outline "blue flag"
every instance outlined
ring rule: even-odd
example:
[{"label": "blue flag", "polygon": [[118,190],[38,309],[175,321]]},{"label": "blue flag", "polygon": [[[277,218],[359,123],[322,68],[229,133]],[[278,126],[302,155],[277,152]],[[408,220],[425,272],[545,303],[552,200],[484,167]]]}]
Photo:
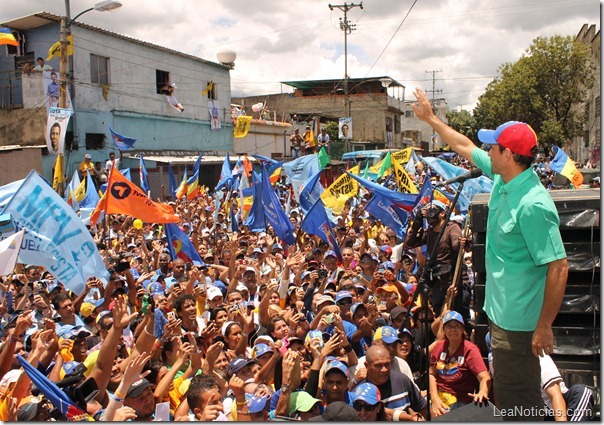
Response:
[{"label": "blue flag", "polygon": [[[491,193],[493,186],[493,181],[485,175],[478,178],[470,179],[465,182],[461,193],[458,199],[457,207],[462,214],[466,214],[468,211],[470,203],[476,193]],[[422,161],[429,165],[432,170],[433,170],[446,180],[455,177],[468,171],[468,170],[461,167],[458,167],[440,159],[431,157],[419,157]],[[459,187],[459,183],[455,183],[451,186],[456,189]]]},{"label": "blue flag", "polygon": [[130,181],[132,181],[131,176],[131,172],[130,168],[128,168],[120,170],[120,172],[124,177]]},{"label": "blue flag", "polygon": [[149,197],[150,194],[150,190],[148,182],[148,175],[146,167],[144,163],[144,161],[142,153],[141,152],[139,159],[140,164],[139,166],[140,186],[143,190]]},{"label": "blue flag", "polygon": [[294,190],[294,195],[298,200],[301,189],[301,186],[309,180],[313,176],[320,171],[319,163],[317,158],[317,154],[312,154],[310,155],[305,155],[292,161],[286,162],[283,166],[285,172]]},{"label": "blue flag", "polygon": [[53,405],[57,409],[71,421],[84,421],[89,419],[89,415],[76,406],[75,402],[70,399],[64,391],[59,388],[56,384],[51,381],[39,371],[25,360],[22,356],[18,355],[17,359],[32,382],[39,390]]},{"label": "blue flag", "polygon": [[302,210],[306,215],[312,207],[320,198],[324,190],[320,182],[320,178],[323,170],[319,170],[307,183],[302,185],[300,189],[299,198],[299,203]]},{"label": "blue flag", "polygon": [[335,234],[334,235],[332,224],[329,218],[322,200],[319,198],[306,215],[301,225],[301,229],[307,233],[319,236],[324,241],[330,245],[331,249],[335,252],[337,257],[341,262],[342,258]]},{"label": "blue flag", "polygon": [[176,191],[178,187],[173,170],[170,163],[168,163],[168,167],[169,187],[170,194],[174,199],[176,195]]},{"label": "blue flag", "polygon": [[276,169],[275,166],[281,166],[282,162],[273,159],[268,157],[256,154],[248,154],[258,160],[264,167],[265,165],[268,170],[274,169],[272,170]]},{"label": "blue flag", "polygon": [[131,149],[137,140],[138,139],[131,138],[121,135],[117,133],[110,127],[109,127],[114,143],[115,147],[120,150],[124,150]]},{"label": "blue flag", "polygon": [[219,181],[215,189],[216,191],[220,190],[224,186],[230,188],[233,182],[233,177],[230,165],[229,153],[227,151],[223,164]]},{"label": "blue flag", "polygon": [[188,236],[174,223],[166,223],[164,226],[165,231],[168,242],[168,247],[172,260],[179,258],[187,263],[191,263],[196,266],[201,266],[205,264],[191,242]]},{"label": "blue flag", "polygon": [[[262,202],[262,181],[254,171],[252,174],[253,187],[247,188],[242,191],[245,197],[253,195],[253,203],[246,220],[244,224],[249,227],[252,232],[258,232],[266,230],[266,222]],[[252,195],[246,193],[246,191],[252,190]]]},{"label": "blue flag", "polygon": [[85,283],[90,276],[96,276],[106,281],[109,275],[93,239],[88,230],[70,206],[33,170],[5,207],[3,212],[11,214],[16,227],[20,230],[25,227],[48,238],[51,242],[50,249],[56,260],[55,267],[51,270],[54,277],[77,295],[81,294],[85,288]]},{"label": "blue flag", "polygon": [[293,245],[295,243],[294,226],[285,214],[270,182],[268,171],[263,166],[262,181],[262,204],[264,208],[264,213],[267,221],[273,228],[277,236],[282,240],[289,245]]},{"label": "blue flag", "polygon": [[202,153],[200,153],[194,165],[193,170],[193,174],[194,174],[198,171],[199,171],[202,158]]},{"label": "blue flag", "polygon": [[382,222],[387,226],[394,231],[396,235],[403,239],[406,237],[407,221],[408,221],[407,212],[395,206],[390,202],[378,194],[375,194],[369,201],[365,207],[365,211],[366,211]]},{"label": "blue flag", "polygon": [[430,179],[427,175],[418,194],[417,199],[411,214],[412,219],[416,219],[415,218],[417,214],[423,207],[431,202],[433,198],[433,193],[434,189]]},{"label": "blue flag", "polygon": [[396,192],[378,184],[362,178],[351,173],[345,172],[350,176],[356,180],[369,190],[374,195],[379,194],[383,200],[387,200],[393,205],[406,211],[410,211],[412,210],[418,195],[416,194],[411,194]]},{"label": "blue flag", "polygon": [[91,176],[87,170],[87,175],[86,192],[85,197],[79,203],[80,208],[95,208],[100,199],[100,197]]}]

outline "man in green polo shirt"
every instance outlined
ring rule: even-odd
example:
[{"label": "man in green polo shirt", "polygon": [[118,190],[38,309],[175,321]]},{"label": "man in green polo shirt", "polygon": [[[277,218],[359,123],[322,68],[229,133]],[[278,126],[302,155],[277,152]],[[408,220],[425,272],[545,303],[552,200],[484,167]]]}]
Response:
[{"label": "man in green polo shirt", "polygon": [[540,369],[538,357],[553,352],[553,335],[551,327],[563,299],[568,272],[568,264],[559,229],[559,220],[556,208],[549,194],[533,171],[531,165],[537,152],[537,136],[529,125],[519,122],[508,122],[493,130],[479,130],[478,139],[491,147],[488,153],[475,146],[471,140],[444,124],[433,112],[426,94],[418,88],[413,92],[419,102],[412,107],[417,117],[431,126],[454,151],[478,167],[495,182],[489,203],[485,258],[487,277],[484,309],[491,322],[491,341],[493,352],[495,404],[503,411],[504,419],[529,420],[541,420]]}]

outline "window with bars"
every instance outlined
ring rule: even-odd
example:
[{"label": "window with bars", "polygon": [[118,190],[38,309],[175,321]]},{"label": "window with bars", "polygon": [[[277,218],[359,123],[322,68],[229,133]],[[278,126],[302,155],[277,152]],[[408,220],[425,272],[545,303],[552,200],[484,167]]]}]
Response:
[{"label": "window with bars", "polygon": [[101,133],[86,133],[86,149],[89,150],[95,150],[102,149],[104,148],[105,138],[105,134]]},{"label": "window with bars", "polygon": [[217,100],[217,84],[213,82],[209,82],[207,83],[208,87],[211,83],[211,88],[207,91],[208,100]]}]

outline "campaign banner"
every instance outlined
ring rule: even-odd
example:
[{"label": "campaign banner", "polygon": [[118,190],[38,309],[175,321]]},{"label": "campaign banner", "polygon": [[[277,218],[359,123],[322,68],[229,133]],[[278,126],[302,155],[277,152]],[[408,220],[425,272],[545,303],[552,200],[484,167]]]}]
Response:
[{"label": "campaign banner", "polygon": [[344,118],[339,118],[339,120],[338,127],[339,131],[338,135],[339,139],[352,139],[352,119],[351,117],[348,117]]},{"label": "campaign banner", "polygon": [[109,276],[92,236],[75,212],[69,206],[48,184],[40,175],[32,171],[5,207],[3,213],[10,213],[15,223],[16,227],[29,229],[49,239],[51,244],[47,248],[56,260],[49,269],[53,276],[76,294],[80,294],[85,288],[85,283],[89,276],[95,276],[105,281]]},{"label": "campaign banner", "polygon": [[[43,73],[44,87],[46,87],[45,91],[46,99],[46,108],[49,113],[51,108],[59,108],[60,92],[60,86],[58,73],[55,71],[44,71]],[[69,90],[66,86],[66,91],[65,108],[73,111]]]},{"label": "campaign banner", "polygon": [[57,155],[64,155],[64,144],[67,127],[73,111],[66,109],[51,107],[47,119],[47,124],[45,136],[47,148],[50,154]]},{"label": "campaign banner", "polygon": [[219,101],[215,100],[208,100],[208,107],[210,118],[211,127],[211,131],[221,131],[220,109],[220,105]]}]

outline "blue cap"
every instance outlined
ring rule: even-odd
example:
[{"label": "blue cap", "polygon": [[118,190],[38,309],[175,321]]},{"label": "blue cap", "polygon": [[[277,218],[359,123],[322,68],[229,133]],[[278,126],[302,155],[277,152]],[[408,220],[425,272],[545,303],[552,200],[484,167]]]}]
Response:
[{"label": "blue cap", "polygon": [[76,361],[71,361],[63,364],[63,370],[65,373],[65,375],[69,375],[75,371],[76,369],[81,363]]},{"label": "blue cap", "polygon": [[254,346],[253,351],[254,356],[252,357],[259,357],[267,353],[274,353],[274,350],[268,345],[263,343],[259,343]]},{"label": "blue cap", "polygon": [[381,336],[382,341],[388,344],[391,344],[397,342],[401,342],[400,337],[399,339],[397,330],[390,326],[383,326],[377,330],[382,332],[377,332],[374,336],[374,341],[379,336]]},{"label": "blue cap", "polygon": [[361,308],[365,308],[365,304],[361,303],[355,303],[351,306],[350,310],[353,317],[357,310],[357,309],[363,307]]},{"label": "blue cap", "polygon": [[163,295],[164,291],[163,288],[161,284],[157,282],[152,282],[147,288],[147,292],[151,295],[153,295],[157,293],[162,293]]},{"label": "blue cap", "polygon": [[442,321],[443,325],[453,320],[457,321],[463,325],[464,323],[463,319],[460,313],[459,313],[455,311],[448,311],[444,316]]},{"label": "blue cap", "polygon": [[47,290],[49,294],[50,293],[55,289],[61,285],[58,281],[54,280],[53,283],[51,283],[47,286]]},{"label": "blue cap", "polygon": [[301,278],[302,280],[309,276],[312,273],[309,271],[304,271],[301,276]]},{"label": "blue cap", "polygon": [[236,358],[229,363],[226,370],[227,375],[231,376],[235,374],[251,363],[258,362],[254,359]]},{"label": "blue cap", "polygon": [[248,398],[248,394],[246,394],[248,409],[249,413],[253,414],[261,412],[265,409],[270,396],[268,395],[263,397],[259,397],[252,395]]},{"label": "blue cap", "polygon": [[281,244],[277,243],[275,243],[274,245],[273,243],[272,250],[279,249],[283,250],[283,248]]},{"label": "blue cap", "polygon": [[403,330],[399,332],[399,336],[402,336],[400,335],[405,334],[409,336],[413,341],[413,335],[411,331],[409,329],[405,328]]},{"label": "blue cap", "polygon": [[82,326],[75,326],[69,325],[69,327],[64,327],[61,332],[60,336],[65,339],[69,339],[74,340],[79,337],[83,337],[84,338],[93,335]]},{"label": "blue cap", "polygon": [[370,405],[375,405],[381,401],[381,395],[379,389],[373,384],[368,382],[359,385],[355,388],[354,393],[351,400],[353,403],[357,401],[363,401]]},{"label": "blue cap", "polygon": [[150,279],[152,283],[155,282],[156,282],[160,279],[164,279],[165,281],[166,276],[164,274],[160,273],[158,274],[156,274]]},{"label": "blue cap", "polygon": [[348,370],[346,365],[340,361],[338,360],[333,360],[328,362],[326,367],[325,374],[326,375],[331,372],[331,371],[336,370],[342,373],[347,377],[348,377]]},{"label": "blue cap", "polygon": [[324,259],[325,259],[330,256],[337,258],[335,251],[331,250],[327,250],[324,255]]},{"label": "blue cap", "polygon": [[394,264],[390,261],[386,261],[382,263],[382,267],[384,267],[386,269],[396,270]]},{"label": "blue cap", "polygon": [[346,298],[351,298],[352,300],[352,296],[350,292],[348,291],[339,291],[336,296],[335,302],[336,304],[340,301]]}]

